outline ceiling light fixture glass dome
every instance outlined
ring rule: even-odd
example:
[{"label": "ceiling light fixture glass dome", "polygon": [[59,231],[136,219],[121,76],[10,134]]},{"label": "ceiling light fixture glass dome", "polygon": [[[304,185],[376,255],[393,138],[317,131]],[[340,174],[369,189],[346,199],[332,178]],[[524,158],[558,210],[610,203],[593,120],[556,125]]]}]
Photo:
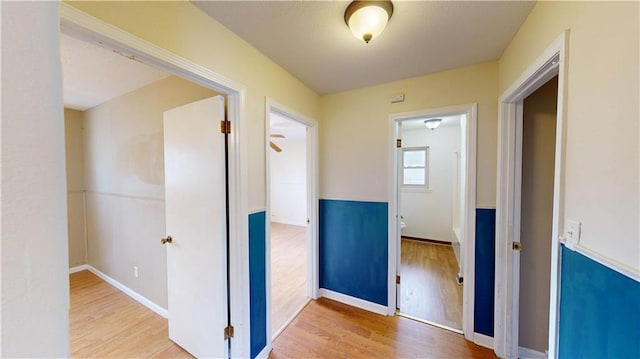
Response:
[{"label": "ceiling light fixture glass dome", "polygon": [[424,121],[425,126],[430,129],[433,130],[439,127],[442,121],[443,120],[439,118],[435,118],[433,119],[429,119]]},{"label": "ceiling light fixture glass dome", "polygon": [[393,13],[393,4],[389,1],[365,1],[357,0],[350,3],[345,12],[344,18],[346,23],[355,37],[363,40],[367,43],[382,33]]}]

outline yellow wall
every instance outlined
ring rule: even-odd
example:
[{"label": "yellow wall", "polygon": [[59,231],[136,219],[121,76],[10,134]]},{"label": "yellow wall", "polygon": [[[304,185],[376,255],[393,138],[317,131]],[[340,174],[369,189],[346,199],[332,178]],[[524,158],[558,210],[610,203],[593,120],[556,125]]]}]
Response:
[{"label": "yellow wall", "polygon": [[499,86],[502,94],[548,45],[566,29],[570,29],[568,61],[566,134],[565,171],[565,217],[582,222],[581,244],[636,269],[640,269],[639,196],[639,65],[639,2],[538,2],[499,61]]},{"label": "yellow wall", "polygon": [[100,2],[73,2],[68,3],[78,9],[187,59],[206,67],[217,73],[245,86],[247,90],[248,154],[249,211],[263,209],[265,204],[265,96],[306,116],[317,120],[319,116],[319,98],[317,94],[250,45],[187,1],[161,2]]},{"label": "yellow wall", "polygon": [[[322,116],[320,130],[320,198],[373,201],[389,201],[388,187],[389,114],[437,108],[478,102],[478,123],[477,206],[495,206],[497,113],[497,62],[486,63],[336,94],[323,96],[321,100]],[[405,93],[405,103],[390,104],[391,96],[399,93]]]}]

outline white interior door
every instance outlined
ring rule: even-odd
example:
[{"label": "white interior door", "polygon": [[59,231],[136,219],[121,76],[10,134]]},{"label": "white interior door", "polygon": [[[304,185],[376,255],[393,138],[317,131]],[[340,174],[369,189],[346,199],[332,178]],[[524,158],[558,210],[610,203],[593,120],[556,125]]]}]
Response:
[{"label": "white interior door", "polygon": [[196,357],[227,357],[227,352],[223,332],[227,325],[226,206],[224,161],[224,136],[220,130],[220,121],[224,119],[224,97],[216,96],[169,110],[164,113],[165,198],[167,235],[172,237],[171,243],[166,243],[167,253],[168,316],[169,338]]}]

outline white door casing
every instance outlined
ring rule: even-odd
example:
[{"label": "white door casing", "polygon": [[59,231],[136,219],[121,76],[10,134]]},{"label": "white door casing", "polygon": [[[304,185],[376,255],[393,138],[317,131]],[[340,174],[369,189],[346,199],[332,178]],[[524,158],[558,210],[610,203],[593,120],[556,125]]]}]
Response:
[{"label": "white door casing", "polygon": [[560,274],[560,225],[563,214],[563,202],[562,198],[564,177],[563,153],[565,142],[566,93],[567,59],[569,30],[566,30],[545,50],[499,98],[498,149],[497,176],[495,266],[495,286],[494,349],[498,357],[515,358],[519,356],[518,336],[519,328],[519,253],[512,250],[513,242],[519,241],[520,231],[520,195],[522,156],[522,108],[523,100],[553,77],[558,75],[558,92],[556,128],[552,228],[549,322],[549,358],[557,357],[558,322]]},{"label": "white door casing", "polygon": [[167,257],[168,321],[170,339],[197,357],[228,357],[227,346],[223,335],[227,322],[227,275],[225,164],[224,135],[220,130],[220,121],[224,119],[224,97],[216,96],[168,110],[164,114],[165,198],[167,235],[172,237],[172,243],[166,243]]}]

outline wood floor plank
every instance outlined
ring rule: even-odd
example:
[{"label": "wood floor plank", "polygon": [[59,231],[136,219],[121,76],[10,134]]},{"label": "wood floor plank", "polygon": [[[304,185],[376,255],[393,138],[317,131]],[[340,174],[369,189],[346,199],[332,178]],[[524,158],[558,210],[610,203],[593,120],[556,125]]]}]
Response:
[{"label": "wood floor plank", "polygon": [[307,292],[307,249],[306,226],[296,226],[272,222],[271,227],[271,320],[272,335],[277,333],[290,318],[308,301]]},{"label": "wood floor plank", "polygon": [[168,331],[167,320],[142,305],[88,271],[82,271],[70,275],[71,300],[70,315],[70,335],[71,355],[75,358],[193,358],[190,354],[168,339]]},{"label": "wood floor plank", "polygon": [[311,302],[273,343],[273,349],[269,357],[273,359],[296,358],[465,358],[495,358],[493,351],[465,340],[462,335],[405,318],[382,316],[327,299],[323,298]]},{"label": "wood floor plank", "polygon": [[463,286],[457,283],[456,273],[458,272],[458,265],[452,247],[448,245],[402,239],[401,244],[401,292],[399,308],[401,313],[414,317],[460,330],[462,329],[462,298]]}]

